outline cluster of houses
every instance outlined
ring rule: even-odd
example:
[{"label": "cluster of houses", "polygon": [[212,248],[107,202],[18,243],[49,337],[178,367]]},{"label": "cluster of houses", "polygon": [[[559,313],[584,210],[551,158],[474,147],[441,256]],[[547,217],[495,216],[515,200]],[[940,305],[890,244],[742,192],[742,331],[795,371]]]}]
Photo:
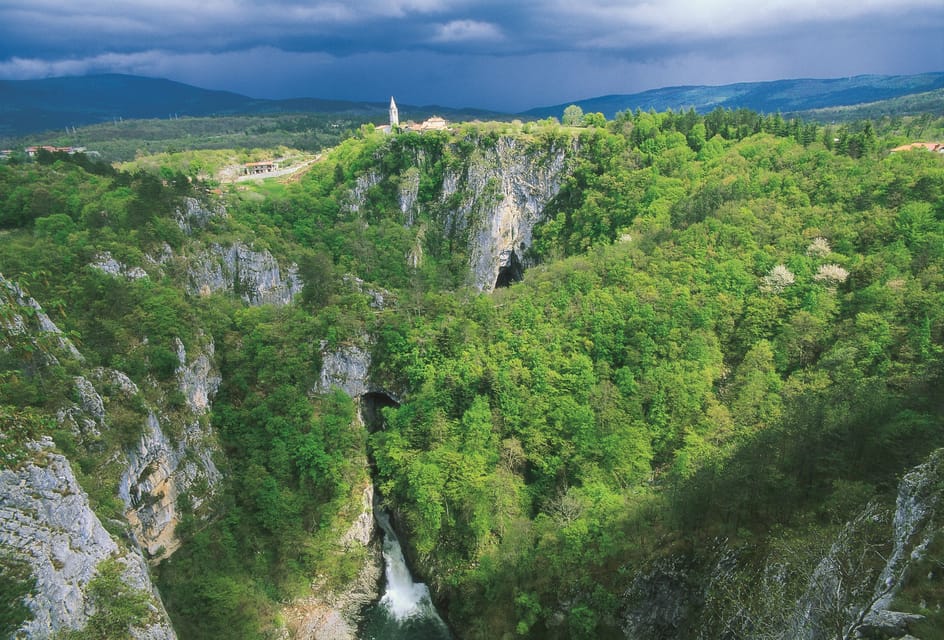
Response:
[{"label": "cluster of houses", "polygon": [[[36,157],[40,151],[46,151],[50,153],[66,153],[72,155],[78,153],[86,153],[86,147],[75,147],[73,146],[61,147],[49,145],[41,145],[39,146],[30,146],[25,148],[24,151],[28,157],[32,159]],[[8,149],[0,150],[0,160],[7,160],[13,156],[14,150]],[[97,152],[88,152],[94,155]]]},{"label": "cluster of houses", "polygon": [[66,153],[70,155],[86,152],[86,147],[76,147],[70,146],[64,147],[60,147],[48,145],[43,145],[41,146],[34,146],[26,147],[25,151],[28,157],[33,158],[42,150],[52,153]]},{"label": "cluster of houses", "polygon": [[432,116],[421,123],[408,122],[408,123],[401,125],[399,120],[398,109],[393,97],[391,96],[389,111],[389,124],[376,126],[376,130],[388,134],[395,132],[409,132],[409,131],[422,133],[428,131],[446,130],[448,126],[447,120],[437,115]]}]

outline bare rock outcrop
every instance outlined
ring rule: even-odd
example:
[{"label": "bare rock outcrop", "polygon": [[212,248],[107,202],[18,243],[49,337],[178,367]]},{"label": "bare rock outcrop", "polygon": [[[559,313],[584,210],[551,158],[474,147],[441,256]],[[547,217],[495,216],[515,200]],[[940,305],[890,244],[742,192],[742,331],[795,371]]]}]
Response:
[{"label": "bare rock outcrop", "polygon": [[129,280],[135,280],[148,277],[148,274],[140,267],[130,267],[116,260],[109,251],[103,251],[96,255],[93,261],[89,266],[112,276],[125,278]]},{"label": "bare rock outcrop", "polygon": [[183,205],[176,210],[176,218],[178,225],[186,234],[191,235],[196,228],[202,229],[206,227],[213,218],[224,218],[228,215],[225,209],[222,205],[213,206],[205,205],[195,198],[190,197],[183,199]]},{"label": "bare rock outcrop", "polygon": [[322,367],[319,381],[315,390],[320,393],[326,393],[335,388],[339,388],[352,398],[356,398],[368,392],[368,376],[371,360],[369,351],[357,345],[347,345],[334,350],[326,350],[322,343]]},{"label": "bare rock outcrop", "polygon": [[300,292],[303,284],[298,274],[297,266],[293,264],[283,269],[268,250],[257,251],[239,241],[229,246],[213,243],[203,252],[190,259],[188,268],[189,278],[188,289],[192,295],[206,295],[222,291],[231,293],[240,297],[250,305],[270,304],[283,305],[289,304],[294,296]]},{"label": "bare rock outcrop", "polygon": [[0,547],[7,555],[27,561],[36,585],[24,601],[32,614],[16,634],[17,638],[50,638],[61,630],[82,628],[95,610],[88,594],[88,585],[96,575],[100,563],[109,558],[117,558],[124,567],[121,578],[132,589],[147,593],[151,601],[151,615],[131,632],[131,637],[155,640],[170,640],[177,638],[149,577],[145,561],[135,547],[122,548],[105,529],[90,506],[88,497],[79,485],[67,459],[48,450],[52,441],[32,444],[34,455],[31,461],[15,469],[0,469]]},{"label": "bare rock outcrop", "polygon": [[372,168],[359,176],[342,205],[342,210],[351,214],[360,212],[367,204],[369,190],[391,179],[397,184],[397,202],[404,224],[409,227],[417,225],[417,243],[405,257],[412,268],[420,267],[423,259],[424,226],[418,225],[418,216],[425,213],[440,220],[444,232],[468,244],[470,284],[481,291],[492,291],[498,279],[503,253],[506,259],[513,252],[517,261],[526,262],[526,251],[531,246],[534,226],[544,219],[546,207],[559,192],[570,171],[571,159],[578,150],[576,139],[568,145],[552,145],[548,148],[538,148],[525,138],[503,135],[493,142],[479,144],[463,162],[449,164],[443,174],[438,203],[421,202],[419,195],[423,172],[430,170],[428,156],[419,149],[408,159],[412,164],[397,175],[386,176],[378,169]]},{"label": "bare rock outcrop", "polygon": [[174,531],[182,516],[180,496],[186,496],[187,511],[196,513],[215,495],[221,476],[213,460],[219,449],[215,436],[202,416],[206,413],[222,379],[212,363],[213,347],[212,340],[193,357],[188,360],[184,345],[178,340],[178,356],[180,363],[177,372],[178,384],[191,415],[178,416],[174,438],[169,437],[154,411],[148,411],[144,433],[133,448],[127,452],[127,463],[119,482],[119,495],[126,505],[126,517],[138,542],[153,558],[160,559],[171,555],[181,544]]},{"label": "bare rock outcrop", "polygon": [[568,172],[568,149],[556,148],[540,153],[528,149],[525,141],[505,136],[498,139],[493,147],[480,147],[463,172],[448,172],[444,178],[442,196],[444,201],[457,193],[461,196],[459,208],[451,214],[460,226],[471,225],[471,261],[472,283],[478,290],[489,291],[493,289],[499,274],[501,253],[513,250],[521,260],[531,244],[534,226],[543,219],[545,206],[557,195]]},{"label": "bare rock outcrop", "polygon": [[6,336],[0,336],[0,348],[10,348],[15,341],[25,341],[30,343],[31,350],[41,355],[49,365],[58,363],[58,359],[52,350],[59,349],[67,356],[80,361],[85,360],[74,345],[47,315],[39,304],[23,290],[19,284],[6,280],[0,273],[0,309],[4,310],[0,320],[0,324]]}]

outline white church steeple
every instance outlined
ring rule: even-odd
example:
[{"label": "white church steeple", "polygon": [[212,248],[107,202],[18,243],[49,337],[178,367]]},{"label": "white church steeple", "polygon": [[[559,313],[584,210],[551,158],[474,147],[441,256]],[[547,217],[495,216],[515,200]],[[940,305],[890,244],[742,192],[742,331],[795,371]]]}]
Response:
[{"label": "white church steeple", "polygon": [[392,95],[391,97],[389,109],[389,117],[391,132],[399,126],[399,119],[397,106]]}]

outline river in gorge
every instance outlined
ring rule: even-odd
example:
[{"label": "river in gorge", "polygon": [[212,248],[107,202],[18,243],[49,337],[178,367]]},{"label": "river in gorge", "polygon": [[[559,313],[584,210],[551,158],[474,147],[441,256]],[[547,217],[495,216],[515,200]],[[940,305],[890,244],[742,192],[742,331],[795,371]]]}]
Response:
[{"label": "river in gorge", "polygon": [[382,597],[364,611],[363,619],[358,636],[363,640],[450,640],[452,636],[436,610],[427,587],[424,583],[414,582],[398,540],[386,513],[377,511],[375,517],[383,532],[382,552],[385,566],[385,577]]}]

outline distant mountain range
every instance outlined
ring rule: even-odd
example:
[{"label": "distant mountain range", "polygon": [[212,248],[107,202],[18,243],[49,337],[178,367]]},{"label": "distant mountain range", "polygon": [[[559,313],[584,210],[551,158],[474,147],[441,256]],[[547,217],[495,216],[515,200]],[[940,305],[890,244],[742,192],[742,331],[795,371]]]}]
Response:
[{"label": "distant mountain range", "polygon": [[[290,113],[342,113],[379,121],[386,117],[387,102],[360,102],[307,98],[275,100],[253,98],[232,92],[209,90],[169,80],[117,74],[18,81],[0,81],[0,137],[17,137],[37,132],[106,122],[116,119],[167,118],[172,117]],[[905,76],[882,76],[870,75],[836,79],[804,79],[711,86],[668,87],[634,94],[602,96],[573,102],[588,112],[602,112],[610,119],[619,111],[642,109],[711,111],[715,108],[747,108],[761,112],[808,113],[817,118],[813,111],[875,102],[944,89],[944,72]],[[477,109],[454,109],[445,107],[400,105],[401,114],[407,117],[420,118],[436,113],[453,120],[507,118],[511,115]],[[566,104],[531,109],[519,115],[535,117],[561,116]]]},{"label": "distant mountain range", "polygon": [[536,117],[560,117],[568,104],[576,104],[586,112],[601,112],[610,119],[618,112],[635,109],[662,111],[667,109],[686,110],[692,108],[703,114],[719,107],[729,109],[745,108],[764,113],[798,113],[821,109],[870,103],[944,88],[944,71],[914,75],[883,76],[867,75],[834,79],[800,79],[734,84],[718,86],[688,86],[661,88],[634,94],[601,96],[569,103],[531,109],[523,114]]},{"label": "distant mountain range", "polygon": [[[13,137],[36,132],[101,123],[120,118],[129,119],[288,113],[340,113],[362,115],[366,118],[386,118],[388,102],[358,102],[309,98],[275,100],[251,98],[237,93],[204,89],[169,80],[119,74],[104,74],[17,81],[0,81],[0,136]],[[500,114],[483,110],[467,109],[460,110],[436,106],[399,105],[401,114],[411,117],[423,117],[436,113],[456,119],[489,118]]]}]

